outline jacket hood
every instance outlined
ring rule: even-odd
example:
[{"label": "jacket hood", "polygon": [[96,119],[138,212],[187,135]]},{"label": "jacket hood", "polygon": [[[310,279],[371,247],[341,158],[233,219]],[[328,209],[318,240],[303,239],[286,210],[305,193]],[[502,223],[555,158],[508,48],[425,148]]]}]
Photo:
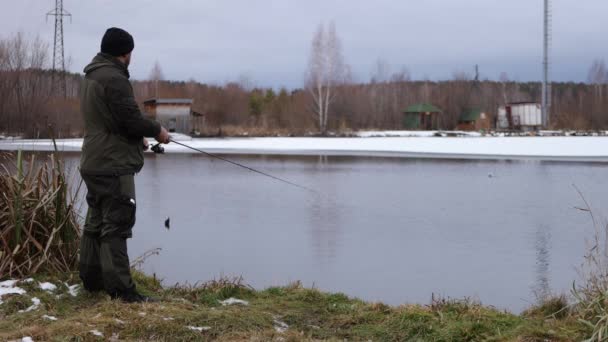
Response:
[{"label": "jacket hood", "polygon": [[125,73],[127,77],[129,77],[129,73],[126,65],[125,65],[113,56],[103,53],[98,53],[88,65],[84,69],[84,73],[87,74],[93,71],[103,67],[111,67],[119,69],[121,72]]}]

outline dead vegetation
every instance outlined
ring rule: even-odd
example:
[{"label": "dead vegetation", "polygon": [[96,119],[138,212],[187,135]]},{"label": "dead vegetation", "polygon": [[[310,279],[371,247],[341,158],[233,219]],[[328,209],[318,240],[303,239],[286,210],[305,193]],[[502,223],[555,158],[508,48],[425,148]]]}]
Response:
[{"label": "dead vegetation", "polygon": [[0,161],[0,278],[9,277],[24,277],[41,272],[71,272],[76,264],[80,232],[75,207],[75,194],[70,193],[62,163],[53,155],[41,161],[36,160],[36,155],[31,155],[26,162],[22,153],[18,152],[16,157],[12,154],[5,154]]}]

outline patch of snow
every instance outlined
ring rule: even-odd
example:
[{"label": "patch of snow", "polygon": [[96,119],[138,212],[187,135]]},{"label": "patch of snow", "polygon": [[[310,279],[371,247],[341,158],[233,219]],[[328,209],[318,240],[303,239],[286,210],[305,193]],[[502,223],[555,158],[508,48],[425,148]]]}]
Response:
[{"label": "patch of snow", "polygon": [[21,342],[34,342],[34,341],[31,337],[27,336],[29,337],[23,337],[21,340]]},{"label": "patch of snow", "polygon": [[0,304],[2,303],[1,298],[5,295],[10,294],[14,294],[21,295],[26,293],[26,291],[18,287],[0,287]]},{"label": "patch of snow", "polygon": [[211,329],[211,327],[207,326],[199,327],[191,326],[187,326],[187,328],[191,330],[200,332],[207,331]]},{"label": "patch of snow", "polygon": [[33,311],[38,309],[41,303],[40,299],[36,297],[32,297],[31,300],[33,304],[31,306],[24,310],[20,310],[17,312],[21,313]]},{"label": "patch of snow", "polygon": [[89,331],[90,333],[96,336],[102,337],[104,336],[102,332],[101,332],[96,329],[94,329]]},{"label": "patch of snow", "polygon": [[219,301],[223,306],[232,305],[238,304],[247,306],[248,304],[249,306],[249,302],[244,300],[233,298],[232,297],[223,301]]},{"label": "patch of snow", "polygon": [[30,283],[34,282],[34,279],[32,278],[28,278],[21,281],[25,283]]},{"label": "patch of snow", "polygon": [[57,321],[58,319],[56,317],[47,315],[46,314],[41,316],[43,317],[41,318],[53,321]]},{"label": "patch of snow", "polygon": [[163,320],[166,321],[171,321],[175,319],[172,317],[164,317]]},{"label": "patch of snow", "polygon": [[286,323],[275,318],[273,321],[275,330],[276,331],[279,333],[283,333],[288,330],[289,327]]},{"label": "patch of snow", "polygon": [[73,297],[76,297],[78,294],[80,285],[77,284],[73,285],[70,286],[68,283],[64,283],[65,285],[68,289],[69,294]]},{"label": "patch of snow", "polygon": [[58,287],[54,284],[49,282],[44,282],[39,284],[40,289],[51,292],[55,291],[57,288]]},{"label": "patch of snow", "polygon": [[19,281],[17,280],[8,280],[0,282],[0,288],[9,288],[14,287],[14,285]]}]

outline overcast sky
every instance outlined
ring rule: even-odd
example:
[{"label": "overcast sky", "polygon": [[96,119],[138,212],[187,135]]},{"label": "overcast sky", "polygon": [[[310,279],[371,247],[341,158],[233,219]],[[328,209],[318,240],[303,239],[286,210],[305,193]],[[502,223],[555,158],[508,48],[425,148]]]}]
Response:
[{"label": "overcast sky", "polygon": [[[313,33],[319,23],[333,20],[343,44],[343,52],[347,63],[351,65],[356,81],[368,81],[378,58],[386,61],[394,72],[406,67],[415,79],[447,79],[459,71],[472,72],[475,64],[479,64],[482,78],[497,79],[502,71],[507,72],[511,79],[523,81],[540,79],[542,55],[542,0],[214,0],[187,1],[117,0],[94,1],[64,0],[64,6],[74,17],[65,23],[65,53],[71,60],[70,71],[80,72],[99,49],[101,38],[107,27],[114,26],[124,28],[134,36],[136,45],[130,70],[133,78],[146,80],[155,61],[160,61],[166,79],[179,80],[194,79],[201,82],[222,83],[246,76],[259,86],[286,87],[294,88],[302,85]],[[608,10],[608,0],[553,0],[552,78],[561,81],[586,81],[589,65],[596,58],[608,58],[608,21],[604,19]],[[44,15],[55,6],[53,0],[2,0],[3,9],[0,13],[0,33],[4,38],[19,31],[32,35],[38,35],[52,46],[54,25],[51,17],[47,22]]]}]

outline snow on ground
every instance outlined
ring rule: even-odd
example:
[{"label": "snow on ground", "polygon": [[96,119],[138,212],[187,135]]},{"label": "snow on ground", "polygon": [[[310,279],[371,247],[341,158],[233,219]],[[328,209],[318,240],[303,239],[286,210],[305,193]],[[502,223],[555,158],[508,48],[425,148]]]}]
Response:
[{"label": "snow on ground", "polygon": [[64,283],[64,284],[68,289],[69,294],[73,297],[76,297],[78,294],[79,290],[79,286],[78,284],[72,285],[71,286],[67,283]]},{"label": "snow on ground", "polygon": [[52,292],[56,290],[57,288],[58,287],[54,284],[49,282],[44,282],[39,284],[39,288],[46,291]]},{"label": "snow on ground", "polygon": [[249,305],[249,302],[244,300],[238,299],[232,297],[230,298],[220,302],[223,306],[239,304],[240,305],[245,305],[245,306]]},{"label": "snow on ground", "polygon": [[279,333],[283,333],[287,331],[289,328],[289,326],[284,322],[276,318],[275,317],[273,321],[274,325],[275,331]]},{"label": "snow on ground", "polygon": [[40,316],[44,319],[52,321],[56,321],[58,320],[55,316],[51,316],[44,314],[45,315]]},{"label": "snow on ground", "polygon": [[94,330],[90,330],[89,332],[94,335],[99,337],[103,337],[104,336],[103,333],[96,329],[92,329]]},{"label": "snow on ground", "polygon": [[18,281],[19,280],[8,280],[0,282],[0,305],[3,303],[2,298],[4,295],[13,294],[21,295],[26,293],[26,291],[21,288],[15,286]]},{"label": "snow on ground", "polygon": [[187,328],[191,330],[200,332],[207,331],[211,329],[211,327],[205,326],[201,327],[191,326],[187,326]]},{"label": "snow on ground", "polygon": [[[608,161],[608,137],[598,136],[575,137],[571,136],[523,137],[468,137],[381,137],[359,138],[321,138],[317,137],[295,138],[217,138],[193,139],[184,143],[211,153],[236,154],[328,155],[361,156],[412,157],[425,158],[490,159],[528,159],[574,161]],[[14,150],[19,149],[49,151],[53,150],[52,142],[48,140],[16,140],[14,141],[0,141],[0,150]],[[80,151],[82,139],[58,140],[58,149],[66,151]],[[173,143],[164,146],[167,153],[197,153],[187,148]]]},{"label": "snow on ground", "polygon": [[41,303],[40,299],[36,297],[32,297],[31,300],[33,304],[31,306],[24,310],[20,310],[17,312],[21,313],[33,311],[38,309]]},{"label": "snow on ground", "polygon": [[14,287],[15,284],[19,282],[19,280],[10,279],[8,280],[7,280],[0,282],[0,288],[5,288]]}]

